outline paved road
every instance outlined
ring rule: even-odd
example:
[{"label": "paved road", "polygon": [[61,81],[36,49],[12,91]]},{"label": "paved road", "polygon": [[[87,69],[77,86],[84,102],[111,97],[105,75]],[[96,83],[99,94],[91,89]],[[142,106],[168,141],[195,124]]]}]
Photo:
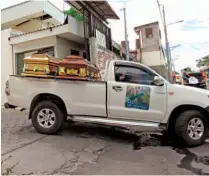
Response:
[{"label": "paved road", "polygon": [[140,139],[133,134],[126,132],[122,129],[115,129],[108,127],[83,124],[65,124],[62,131],[56,135],[50,136],[38,134],[34,129],[27,117],[27,112],[22,112],[15,110],[8,110],[2,109],[2,162],[2,169],[5,174],[90,174],[153,174],[205,174],[209,173],[209,142],[200,147],[190,149],[184,148],[176,148],[169,146],[162,146],[160,142],[160,136],[145,134],[140,135]]}]

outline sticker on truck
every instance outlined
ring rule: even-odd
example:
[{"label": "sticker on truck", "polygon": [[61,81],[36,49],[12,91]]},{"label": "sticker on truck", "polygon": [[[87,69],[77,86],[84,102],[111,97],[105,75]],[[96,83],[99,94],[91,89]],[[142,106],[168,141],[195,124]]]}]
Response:
[{"label": "sticker on truck", "polygon": [[126,92],[125,107],[128,108],[133,108],[145,110],[149,110],[150,98],[150,87],[146,87],[132,86],[127,86]]}]

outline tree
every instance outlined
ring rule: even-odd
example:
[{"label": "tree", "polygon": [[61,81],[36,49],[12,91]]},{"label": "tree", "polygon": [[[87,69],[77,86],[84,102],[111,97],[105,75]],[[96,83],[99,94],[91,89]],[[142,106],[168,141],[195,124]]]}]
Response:
[{"label": "tree", "polygon": [[196,66],[199,68],[206,66],[208,66],[209,64],[209,55],[206,56],[200,59],[196,60],[197,64]]},{"label": "tree", "polygon": [[203,60],[200,59],[196,60],[197,64],[196,66],[200,69],[202,66],[202,61]]}]

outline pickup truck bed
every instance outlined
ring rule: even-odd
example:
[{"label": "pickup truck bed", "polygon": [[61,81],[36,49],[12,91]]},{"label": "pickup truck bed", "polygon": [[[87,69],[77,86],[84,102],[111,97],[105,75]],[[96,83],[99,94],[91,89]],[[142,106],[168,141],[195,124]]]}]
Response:
[{"label": "pickup truck bed", "polygon": [[[37,77],[31,77],[19,76],[11,75],[10,78],[10,93],[14,96],[8,96],[8,100],[10,104],[27,109],[30,109],[30,105],[32,101],[36,95],[45,94],[51,94],[56,95],[62,99],[65,103],[68,114],[73,115],[83,115],[98,116],[102,116],[107,117],[107,103],[106,105],[107,83],[104,81],[95,81],[81,80],[65,79],[58,78],[60,79]],[[20,84],[22,86],[16,86]],[[94,96],[98,94],[100,96]]]}]

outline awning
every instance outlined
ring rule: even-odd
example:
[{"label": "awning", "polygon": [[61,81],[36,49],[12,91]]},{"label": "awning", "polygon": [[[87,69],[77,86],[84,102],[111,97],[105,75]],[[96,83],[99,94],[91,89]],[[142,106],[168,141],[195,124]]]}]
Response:
[{"label": "awning", "polygon": [[77,10],[81,10],[81,5],[80,7],[79,3],[84,3],[88,6],[100,16],[104,18],[105,20],[110,19],[119,19],[118,15],[117,15],[107,1],[79,1],[63,0],[68,3],[77,9]]}]

